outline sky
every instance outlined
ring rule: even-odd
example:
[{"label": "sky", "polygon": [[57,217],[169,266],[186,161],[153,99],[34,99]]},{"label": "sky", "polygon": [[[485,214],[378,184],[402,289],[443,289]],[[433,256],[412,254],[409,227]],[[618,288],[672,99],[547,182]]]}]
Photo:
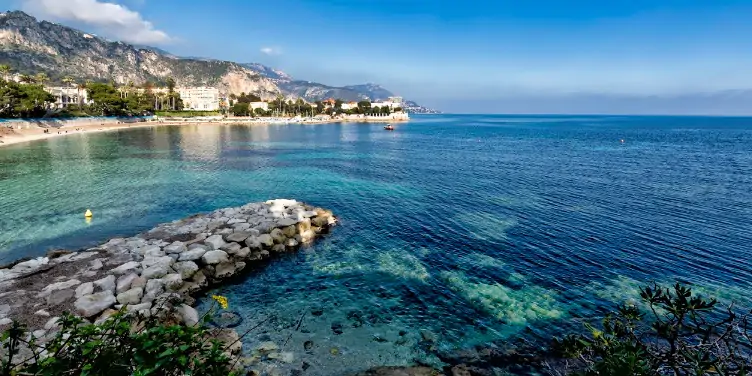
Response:
[{"label": "sky", "polygon": [[35,16],[129,42],[159,47],[180,56],[199,56],[242,62],[259,62],[282,70],[296,78],[334,85],[378,83],[397,94],[446,112],[491,113],[627,113],[752,114],[752,1],[716,0],[520,0],[470,1],[422,0],[210,0],[0,0],[6,9],[21,9]]}]

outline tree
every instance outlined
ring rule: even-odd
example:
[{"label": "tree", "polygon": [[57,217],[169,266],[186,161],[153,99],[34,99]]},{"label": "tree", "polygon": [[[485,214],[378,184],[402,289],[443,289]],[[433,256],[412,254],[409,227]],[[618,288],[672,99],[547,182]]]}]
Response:
[{"label": "tree", "polygon": [[716,299],[707,299],[692,293],[691,289],[678,283],[672,288],[664,288],[657,285],[640,289],[640,296],[643,307],[634,304],[618,306],[616,311],[608,314],[603,320],[601,330],[586,323],[590,335],[572,335],[554,341],[554,348],[565,357],[575,359],[577,374],[590,376],[603,375],[657,376],[662,375],[748,375],[752,370],[752,354],[749,347],[752,334],[748,319],[749,312],[740,316],[730,307],[719,309]]},{"label": "tree", "polygon": [[247,103],[241,103],[239,102],[234,105],[231,110],[234,115],[237,116],[248,116],[249,112],[249,104]]},{"label": "tree", "polygon": [[264,109],[260,108],[255,108],[254,111],[255,115],[259,117],[267,115],[266,111]]},{"label": "tree", "polygon": [[46,73],[42,72],[38,73],[34,76],[34,78],[36,83],[43,85],[49,81],[49,78]]},{"label": "tree", "polygon": [[336,99],[334,105],[334,109],[338,111],[340,111],[344,102],[340,99]]},{"label": "tree", "polygon": [[55,98],[40,85],[29,84],[23,85],[13,82],[9,82],[2,80],[0,83],[0,113],[4,117],[38,117],[45,114],[49,104],[53,103]]},{"label": "tree", "polygon": [[74,86],[72,85],[76,82],[75,81],[71,76],[66,76],[62,78],[62,82],[67,85],[70,86]]},{"label": "tree", "polygon": [[120,115],[126,113],[126,103],[123,98],[122,99],[119,92],[112,84],[98,83],[91,83],[87,85],[87,90],[89,98],[94,102],[92,106],[95,112],[103,116]]},{"label": "tree", "polygon": [[20,76],[19,81],[22,83],[28,84],[32,84],[36,82],[34,77],[31,76],[26,74],[24,74]]},{"label": "tree", "polygon": [[170,109],[174,111],[176,108],[176,104],[177,100],[175,95],[175,89],[176,85],[175,81],[172,77],[168,77],[166,81],[167,86],[168,90],[168,97]]},{"label": "tree", "polygon": [[2,75],[3,80],[8,80],[9,77],[11,72],[12,72],[12,68],[9,65],[5,64],[1,64],[0,67],[0,75]]},{"label": "tree", "polygon": [[169,94],[170,93],[174,93],[175,91],[176,83],[174,79],[170,77],[168,78],[167,78],[166,82]]},{"label": "tree", "polygon": [[146,81],[143,86],[145,92],[150,94],[152,93],[155,86],[151,81]]}]

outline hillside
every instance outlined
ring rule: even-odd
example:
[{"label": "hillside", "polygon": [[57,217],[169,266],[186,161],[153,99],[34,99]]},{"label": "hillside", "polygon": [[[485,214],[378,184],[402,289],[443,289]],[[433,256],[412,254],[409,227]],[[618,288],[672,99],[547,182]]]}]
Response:
[{"label": "hillside", "polygon": [[177,57],[161,49],[145,46],[136,46],[116,41],[110,41],[95,35],[54,23],[38,20],[21,11],[0,13],[0,62],[10,65],[15,71],[30,74],[46,72],[53,82],[59,82],[63,76],[70,76],[80,81],[113,81],[120,84],[131,82],[139,84],[149,81],[162,84],[169,77],[173,78],[179,86],[216,86],[225,94],[255,93],[266,100],[280,95],[312,101],[333,98],[341,98],[345,100],[382,99],[391,95],[389,91],[373,84],[333,87],[313,82],[296,80],[283,72],[260,64],[252,63],[242,64],[214,59]]}]

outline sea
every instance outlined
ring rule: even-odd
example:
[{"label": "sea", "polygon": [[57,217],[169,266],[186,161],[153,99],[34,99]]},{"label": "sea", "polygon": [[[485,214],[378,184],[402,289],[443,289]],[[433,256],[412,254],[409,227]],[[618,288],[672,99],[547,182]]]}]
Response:
[{"label": "sea", "polygon": [[[752,122],[752,118],[696,117],[417,115],[388,132],[379,124],[169,126],[72,135],[0,148],[0,263],[41,255],[52,249],[81,249],[99,244],[113,237],[131,236],[162,223],[214,209],[277,198],[291,198],[333,210],[340,224],[316,243],[251,270],[242,278],[208,293],[228,297],[230,309],[243,320],[236,330],[242,334],[247,363],[269,374],[344,375],[377,366],[423,363],[441,366],[437,353],[523,336],[542,340],[582,329],[583,322],[597,319],[617,304],[638,299],[640,286],[686,282],[698,293],[752,308]],[[264,342],[274,342],[285,355],[276,359],[258,358],[253,350]],[[211,297],[202,297],[197,304],[202,313],[211,308]],[[95,215],[89,223],[82,214],[89,208]]]}]

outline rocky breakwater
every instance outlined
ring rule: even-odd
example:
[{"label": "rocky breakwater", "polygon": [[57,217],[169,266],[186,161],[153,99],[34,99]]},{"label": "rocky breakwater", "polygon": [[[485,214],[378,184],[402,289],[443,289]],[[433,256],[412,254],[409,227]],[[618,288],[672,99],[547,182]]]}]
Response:
[{"label": "rocky breakwater", "polygon": [[[0,330],[5,329],[14,320],[27,324],[37,338],[51,337],[55,331],[57,318],[65,311],[73,313],[93,322],[101,322],[120,309],[149,316],[168,312],[186,325],[193,325],[199,320],[198,314],[192,306],[195,295],[213,284],[217,284],[236,275],[250,265],[268,258],[274,254],[291,251],[325,233],[337,221],[330,211],[312,207],[296,201],[279,199],[232,208],[220,209],[205,215],[198,215],[162,225],[134,237],[112,239],[102,245],[78,252],[56,251],[47,256],[20,262],[0,270]],[[229,337],[238,336],[230,330]]]}]

